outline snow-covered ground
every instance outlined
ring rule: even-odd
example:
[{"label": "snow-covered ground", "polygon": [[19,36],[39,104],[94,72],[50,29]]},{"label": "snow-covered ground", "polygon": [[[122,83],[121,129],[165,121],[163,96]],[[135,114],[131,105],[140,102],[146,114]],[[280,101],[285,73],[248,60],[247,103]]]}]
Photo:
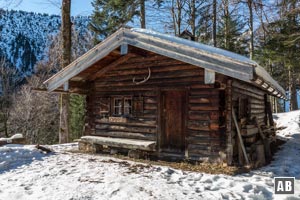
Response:
[{"label": "snow-covered ground", "polygon": [[[57,200],[75,200],[80,199],[84,200],[105,199],[148,199],[253,199],[300,199],[300,132],[299,123],[300,111],[275,115],[275,119],[278,125],[287,127],[278,134],[288,140],[276,154],[275,159],[271,164],[258,170],[236,176],[220,175],[215,175],[177,170],[162,166],[152,166],[99,155],[92,155],[66,152],[65,149],[77,149],[77,144],[50,146],[57,152],[47,155],[42,153],[33,146],[9,145],[0,148],[0,200],[21,200],[25,199],[36,200],[50,199]],[[274,195],[274,180],[275,176],[291,176],[296,178],[295,189],[296,194],[288,196]]]}]

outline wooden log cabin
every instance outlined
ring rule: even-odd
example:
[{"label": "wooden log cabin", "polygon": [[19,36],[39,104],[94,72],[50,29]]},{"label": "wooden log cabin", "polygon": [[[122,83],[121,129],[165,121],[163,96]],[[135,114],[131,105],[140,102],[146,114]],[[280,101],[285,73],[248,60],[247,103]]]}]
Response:
[{"label": "wooden log cabin", "polygon": [[[237,133],[232,114],[236,115],[240,127],[244,118],[251,120],[255,116],[260,126],[269,125],[268,118],[268,94],[285,99],[285,91],[264,69],[255,62],[244,57],[227,51],[184,39],[143,29],[128,29],[122,28],[116,32],[45,82],[48,91],[85,94],[87,99],[86,126],[81,141],[86,143],[115,148],[144,151],[159,156],[165,155],[195,160],[223,161],[232,164],[238,151],[237,144]],[[251,125],[245,125],[249,128],[245,134],[252,131]]]}]

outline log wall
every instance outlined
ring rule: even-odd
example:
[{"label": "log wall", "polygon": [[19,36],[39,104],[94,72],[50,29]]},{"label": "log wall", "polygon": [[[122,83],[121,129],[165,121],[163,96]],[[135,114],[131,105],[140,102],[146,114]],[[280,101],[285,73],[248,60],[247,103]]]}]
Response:
[{"label": "log wall", "polygon": [[247,104],[248,116],[250,119],[254,117],[256,117],[261,125],[265,124],[265,120],[264,120],[266,116],[265,109],[265,100],[264,95],[267,94],[263,91],[254,86],[250,85],[251,84],[242,83],[239,81],[233,81],[232,85],[233,91],[232,95],[232,100],[233,100],[232,104],[237,107],[239,103],[238,101],[240,100],[247,99]]},{"label": "log wall", "polygon": [[[238,98],[246,98],[250,99],[250,111],[251,116],[257,116],[260,121],[263,120],[264,114],[263,92],[253,86],[246,84],[241,84],[240,81],[233,81],[232,86],[232,97],[227,97],[225,91],[227,80],[224,76],[216,75],[222,77],[218,80],[220,84],[214,84],[208,85],[204,84],[204,69],[185,63],[161,56],[153,54],[147,57],[135,56],[99,77],[98,77],[91,83],[90,92],[88,96],[87,121],[86,135],[93,135],[157,141],[159,150],[160,138],[163,133],[161,117],[161,96],[163,91],[172,90],[186,90],[186,108],[185,127],[184,127],[186,138],[185,144],[186,151],[186,155],[190,158],[200,159],[204,157],[214,158],[219,157],[219,151],[225,152],[226,146],[226,113],[228,118],[226,99],[231,98],[233,106],[238,100]],[[132,97],[133,100],[138,99],[142,105],[142,112],[124,117],[116,117],[112,115],[112,100],[117,96]],[[150,79],[141,84],[133,83],[144,80],[149,74],[149,68],[151,71]],[[108,113],[103,112],[103,105],[108,104]]]}]

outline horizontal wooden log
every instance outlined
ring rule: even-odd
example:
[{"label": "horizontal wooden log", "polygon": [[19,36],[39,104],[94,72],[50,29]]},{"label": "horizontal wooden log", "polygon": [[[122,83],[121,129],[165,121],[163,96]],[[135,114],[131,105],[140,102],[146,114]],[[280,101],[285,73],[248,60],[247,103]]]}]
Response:
[{"label": "horizontal wooden log", "polygon": [[99,130],[117,131],[130,132],[135,133],[139,133],[139,132],[151,134],[156,134],[156,128],[137,127],[132,127],[127,125],[127,126],[118,125],[100,124],[96,124],[95,128]]},{"label": "horizontal wooden log", "polygon": [[144,103],[149,104],[157,104],[158,102],[156,98],[144,98]]},{"label": "horizontal wooden log", "polygon": [[210,119],[210,116],[208,112],[204,113],[201,113],[201,110],[200,112],[196,111],[189,111],[188,114],[188,119],[192,120],[196,120],[205,121]]},{"label": "horizontal wooden log", "polygon": [[186,65],[156,66],[146,65],[142,64],[144,68],[140,69],[139,69],[134,66],[132,66],[132,68],[124,70],[119,69],[119,68],[113,71],[109,72],[105,75],[105,79],[114,77],[119,78],[117,77],[122,77],[132,75],[147,74],[148,72],[148,68],[152,69],[151,70],[151,73],[153,78],[161,77],[178,76],[182,75],[183,76],[187,76],[198,75],[203,77],[204,76],[204,72],[200,68],[196,68],[190,65]]},{"label": "horizontal wooden log", "polygon": [[262,94],[262,96],[249,92],[248,91],[237,88],[233,88],[233,96],[235,100],[237,96],[238,97],[240,97],[235,95],[238,94],[243,94],[243,95],[252,97],[260,100],[264,100],[264,96]]},{"label": "horizontal wooden log", "polygon": [[[204,79],[199,76],[191,76],[189,77],[176,77],[164,78],[152,79],[150,76],[150,79],[141,85],[145,86],[148,85],[152,86],[154,85],[158,85],[160,86],[164,84],[168,84],[168,83],[173,85],[177,83],[177,84],[182,85],[186,85],[197,82],[202,83]],[[97,87],[95,88],[104,87],[125,87],[123,86],[130,87],[135,87],[137,86],[131,79],[130,81],[112,82],[107,81],[105,82],[97,82],[95,86]],[[144,77],[144,76],[140,78],[143,79]],[[135,80],[138,81],[139,79]]]},{"label": "horizontal wooden log", "polygon": [[253,114],[264,114],[265,113],[264,109],[259,109],[257,110],[251,109],[250,113]]},{"label": "horizontal wooden log", "polygon": [[93,135],[100,136],[110,137],[117,138],[137,139],[146,140],[155,140],[156,138],[156,136],[152,134],[138,133],[137,131],[136,133],[130,132],[115,131],[111,131],[99,130],[97,129]]},{"label": "horizontal wooden log", "polygon": [[93,136],[82,136],[80,140],[84,142],[87,142],[93,144],[105,145],[107,146],[121,148],[138,150],[155,151],[156,147],[156,142],[154,141],[137,140],[133,139],[112,138],[107,137]]},{"label": "horizontal wooden log", "polygon": [[249,99],[251,104],[265,105],[264,104],[264,100],[252,98],[253,99]]},{"label": "horizontal wooden log", "polygon": [[202,131],[194,130],[188,130],[187,133],[187,137],[197,137],[201,138],[202,137],[206,138],[210,137],[210,130],[203,130],[205,131],[201,130]]},{"label": "horizontal wooden log", "polygon": [[261,89],[249,84],[241,82],[242,81],[233,81],[232,83],[232,87],[234,88],[238,88],[242,90],[250,92],[259,96],[263,96],[265,93],[265,92],[261,90]]},{"label": "horizontal wooden log", "polygon": [[218,97],[219,93],[219,91],[215,90],[208,89],[204,89],[202,90],[190,90],[190,96],[195,96],[195,98],[205,98],[209,97],[211,98]]},{"label": "horizontal wooden log", "polygon": [[123,123],[121,122],[110,122],[106,120],[100,119],[95,119],[95,123],[107,125],[125,126],[132,127],[149,127],[156,128],[156,124],[153,124],[153,122],[149,123],[145,122],[133,122],[129,120],[129,121]]},{"label": "horizontal wooden log", "polygon": [[158,108],[157,109],[157,104],[144,104],[144,109],[147,110],[157,110]]},{"label": "horizontal wooden log", "polygon": [[189,105],[188,108],[189,106],[189,110],[194,111],[218,111],[219,109],[219,107],[217,106],[199,106]]},{"label": "horizontal wooden log", "polygon": [[189,99],[189,103],[200,104],[209,104],[214,105],[219,104],[219,99],[217,98],[213,98],[210,96],[206,97],[190,96]]},{"label": "horizontal wooden log", "polygon": [[264,104],[263,103],[261,104],[252,104],[251,102],[250,107],[252,109],[259,109],[264,110],[265,108]]}]

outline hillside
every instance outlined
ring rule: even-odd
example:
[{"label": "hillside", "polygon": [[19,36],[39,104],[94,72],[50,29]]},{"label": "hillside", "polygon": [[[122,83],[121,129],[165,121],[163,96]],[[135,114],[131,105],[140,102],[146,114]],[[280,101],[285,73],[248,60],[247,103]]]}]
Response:
[{"label": "hillside", "polygon": [[[24,75],[31,73],[36,62],[45,58],[47,54],[47,50],[51,42],[51,37],[55,36],[59,31],[61,23],[60,16],[56,15],[40,14],[31,12],[17,11],[10,11],[0,10],[0,55],[6,58],[11,63],[23,72]],[[78,16],[72,18],[73,25],[76,31],[82,35],[89,30],[87,28],[89,22],[89,18],[84,16]]]}]

